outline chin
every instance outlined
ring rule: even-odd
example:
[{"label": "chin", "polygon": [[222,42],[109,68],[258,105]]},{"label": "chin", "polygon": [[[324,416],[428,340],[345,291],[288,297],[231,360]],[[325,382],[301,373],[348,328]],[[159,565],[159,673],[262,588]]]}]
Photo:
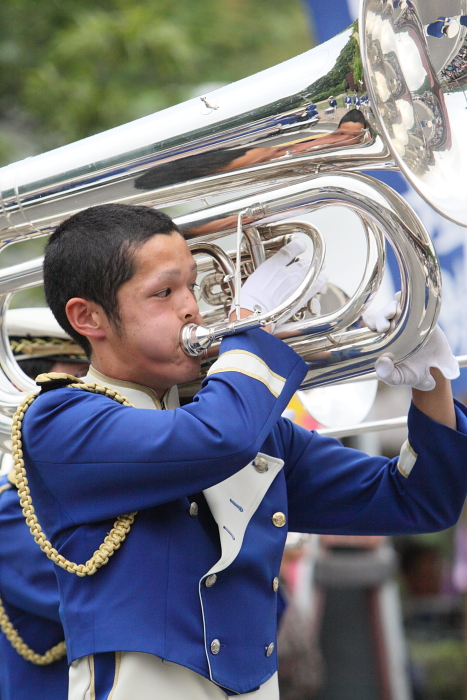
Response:
[{"label": "chin", "polygon": [[179,366],[173,381],[173,385],[180,384],[193,381],[197,379],[200,373],[201,358],[185,358],[189,361],[183,363],[183,366]]}]

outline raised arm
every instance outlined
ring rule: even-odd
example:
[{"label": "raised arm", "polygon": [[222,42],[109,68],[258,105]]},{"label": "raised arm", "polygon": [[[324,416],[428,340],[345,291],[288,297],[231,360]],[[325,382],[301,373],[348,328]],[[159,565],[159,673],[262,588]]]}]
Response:
[{"label": "raised arm", "polygon": [[412,391],[412,400],[415,406],[422,412],[433,420],[455,430],[457,427],[457,422],[450,380],[445,377],[439,369],[434,367],[430,370],[436,384],[434,388],[430,391],[423,391],[413,388]]},{"label": "raised arm", "polygon": [[[428,341],[415,353],[406,360],[394,363],[392,356],[388,354],[378,358],[375,367],[378,378],[390,385],[406,385],[412,387],[412,399],[415,406],[433,420],[456,430],[456,417],[451,389],[450,380],[459,376],[459,366],[440,327],[436,326]],[[363,320],[369,328],[378,332],[386,332],[400,313],[399,298],[401,292],[397,292],[394,300],[379,310],[372,307],[363,315]]]},{"label": "raised arm", "polygon": [[467,446],[467,408],[459,403],[455,408],[458,430],[454,430],[440,422],[436,422],[413,404],[409,412],[408,437],[397,457],[391,460],[381,456],[371,457],[359,451],[344,447],[339,441],[306,431],[284,420],[280,425],[283,443],[286,447],[287,483],[289,502],[289,527],[292,531],[360,535],[384,535],[428,532],[446,529],[456,523],[461,513],[467,491],[467,471],[465,461]]}]

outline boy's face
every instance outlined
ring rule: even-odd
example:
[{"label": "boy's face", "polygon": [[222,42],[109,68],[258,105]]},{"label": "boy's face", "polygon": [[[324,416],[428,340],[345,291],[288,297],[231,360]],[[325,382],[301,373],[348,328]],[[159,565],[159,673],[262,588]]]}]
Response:
[{"label": "boy's face", "polygon": [[160,395],[176,384],[195,379],[199,373],[200,358],[187,357],[180,345],[180,329],[188,323],[201,324],[202,320],[193,292],[197,274],[195,262],[183,237],[177,231],[167,235],[158,234],[149,239],[135,253],[135,275],[121,287],[118,293],[121,327],[119,333],[110,325],[107,330],[107,338],[112,348],[112,354],[115,360],[111,369],[113,377],[149,386]]},{"label": "boy's face", "polygon": [[352,137],[361,135],[364,129],[363,125],[359,122],[347,121],[349,122],[345,122],[339,126],[339,131],[347,134]]}]

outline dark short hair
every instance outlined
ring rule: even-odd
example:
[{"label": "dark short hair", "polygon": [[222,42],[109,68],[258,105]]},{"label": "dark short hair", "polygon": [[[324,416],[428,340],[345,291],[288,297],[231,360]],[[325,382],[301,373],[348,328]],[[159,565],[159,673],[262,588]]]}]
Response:
[{"label": "dark short hair", "polygon": [[38,375],[51,372],[54,365],[55,361],[48,358],[30,358],[32,359],[20,360],[18,363],[23,372],[30,378],[34,380]]},{"label": "dark short hair", "polygon": [[[27,376],[33,380],[35,380],[38,375],[52,372],[55,365],[59,362],[70,364],[74,366],[83,365],[87,366],[88,363],[83,359],[77,361],[66,356],[61,357],[57,356],[52,358],[47,357],[41,358],[30,358],[23,360],[19,360],[18,364],[20,368]],[[75,375],[75,370],[71,370],[70,374]]]},{"label": "dark short hair", "polygon": [[137,250],[149,239],[158,234],[168,234],[179,230],[170,217],[162,212],[148,207],[119,204],[107,204],[88,208],[72,216],[60,224],[51,236],[45,250],[44,267],[44,287],[46,300],[60,326],[90,355],[91,345],[88,339],[75,331],[68,320],[65,309],[70,298],[79,297],[99,304],[105,312],[111,324],[118,330],[121,322],[117,295],[121,286],[135,274],[134,256]]},{"label": "dark short hair", "polygon": [[352,122],[361,124],[363,128],[368,128],[367,122],[364,116],[360,110],[356,109],[351,109],[342,117],[339,123],[338,127],[347,122]]}]

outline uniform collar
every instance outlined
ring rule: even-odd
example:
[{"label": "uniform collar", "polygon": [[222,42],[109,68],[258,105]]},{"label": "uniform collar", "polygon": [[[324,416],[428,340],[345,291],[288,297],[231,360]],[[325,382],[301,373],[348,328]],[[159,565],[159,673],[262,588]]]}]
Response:
[{"label": "uniform collar", "polygon": [[156,393],[150,388],[134,383],[111,378],[98,372],[91,364],[87,374],[82,380],[87,383],[96,383],[114,389],[126,398],[131,404],[137,408],[154,409],[174,409],[179,407],[178,388],[175,386],[168,390],[160,400]]}]

